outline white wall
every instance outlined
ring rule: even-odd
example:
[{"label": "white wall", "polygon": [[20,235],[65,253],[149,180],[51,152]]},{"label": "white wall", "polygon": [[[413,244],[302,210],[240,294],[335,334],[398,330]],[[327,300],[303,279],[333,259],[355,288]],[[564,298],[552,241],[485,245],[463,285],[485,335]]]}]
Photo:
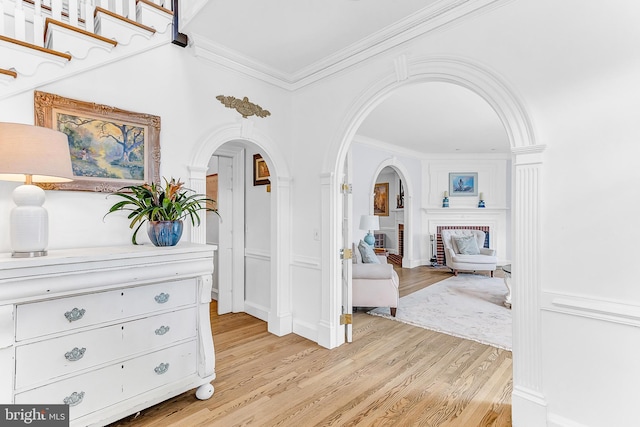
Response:
[{"label": "white wall", "polygon": [[[407,73],[411,79],[414,61],[428,57],[461,58],[486,69],[506,82],[530,117],[537,142],[547,146],[543,155],[541,199],[532,202],[542,210],[540,280],[543,290],[541,401],[530,401],[543,408],[550,423],[592,426],[628,425],[637,418],[632,400],[640,374],[630,355],[639,353],[640,288],[636,284],[633,244],[640,236],[640,228],[635,226],[639,212],[633,191],[640,135],[640,55],[636,41],[640,39],[640,3],[628,1],[596,2],[543,0],[535,2],[509,1],[489,12],[468,18],[465,22],[416,39],[316,85],[298,91],[294,100],[293,140],[307,142],[293,149],[297,159],[325,159],[324,167],[314,167],[304,161],[293,162],[294,186],[294,251],[320,258],[321,247],[311,242],[309,230],[321,223],[321,176],[329,183],[342,143],[366,112],[358,109],[369,100],[381,100],[393,86],[403,84],[402,76],[394,79],[394,61],[401,53],[408,56]],[[331,319],[320,316],[318,335],[329,343]],[[611,249],[618,255],[606,263],[600,254]],[[534,359],[516,355],[517,363],[539,363]],[[525,419],[515,418],[514,426],[534,425]],[[318,283],[313,291],[320,292],[325,284]],[[326,276],[333,280],[336,273],[329,271]]]},{"label": "white wall", "polygon": [[[195,149],[212,130],[226,123],[234,123],[241,119],[238,113],[225,107],[214,98],[220,94],[248,97],[271,111],[273,115],[267,119],[246,119],[255,121],[255,126],[286,148],[289,141],[287,114],[290,107],[290,94],[259,81],[235,74],[221,67],[197,60],[186,50],[173,45],[168,45],[37,89],[71,98],[118,107],[127,110],[158,115],[162,119],[160,138],[162,152],[161,175],[187,180],[189,176],[188,165]],[[48,191],[46,204],[50,218],[49,249],[129,244],[131,235],[126,217],[112,214],[103,221],[103,216],[114,201],[99,193],[58,191]],[[33,91],[0,100],[0,120],[33,124]],[[5,218],[0,224],[0,251],[10,251],[7,217],[13,204],[9,194],[17,184],[0,181],[0,218]],[[139,241],[148,242],[147,234],[141,231]],[[189,232],[186,228],[182,238],[188,240]]]}]

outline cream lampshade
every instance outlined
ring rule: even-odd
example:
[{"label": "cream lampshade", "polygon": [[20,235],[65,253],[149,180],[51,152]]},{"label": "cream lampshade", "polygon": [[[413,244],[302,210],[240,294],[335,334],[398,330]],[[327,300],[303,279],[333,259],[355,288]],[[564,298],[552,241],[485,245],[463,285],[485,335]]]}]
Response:
[{"label": "cream lampshade", "polygon": [[64,133],[47,128],[15,123],[0,123],[0,180],[25,182],[13,191],[13,199],[16,205],[11,211],[10,220],[10,239],[14,257],[33,257],[46,255],[48,243],[48,213],[44,207],[45,191],[31,183],[35,182],[46,183],[67,182],[73,180],[73,175],[67,137]]},{"label": "cream lampshade", "polygon": [[361,217],[359,229],[364,230],[368,230],[368,234],[364,237],[364,241],[371,246],[374,246],[375,240],[374,235],[370,232],[373,230],[379,230],[379,217],[375,215],[362,215]]}]

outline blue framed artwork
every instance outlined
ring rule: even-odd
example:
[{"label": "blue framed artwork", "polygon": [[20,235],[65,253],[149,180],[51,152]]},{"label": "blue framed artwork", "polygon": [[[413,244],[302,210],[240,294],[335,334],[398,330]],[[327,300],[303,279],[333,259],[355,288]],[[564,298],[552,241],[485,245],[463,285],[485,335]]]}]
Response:
[{"label": "blue framed artwork", "polygon": [[464,172],[466,173],[449,173],[449,195],[454,197],[457,196],[478,196],[478,174],[474,172],[470,173]]}]

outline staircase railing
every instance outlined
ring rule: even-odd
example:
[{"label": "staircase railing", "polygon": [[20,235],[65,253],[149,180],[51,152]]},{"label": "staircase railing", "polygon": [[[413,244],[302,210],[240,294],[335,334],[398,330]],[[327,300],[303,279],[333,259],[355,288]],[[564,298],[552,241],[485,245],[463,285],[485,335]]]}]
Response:
[{"label": "staircase railing", "polygon": [[[96,8],[102,8],[128,19],[136,21],[136,0],[0,0],[0,35],[39,46],[44,46],[44,25],[46,18],[50,18],[95,34],[94,20]],[[173,12],[173,0],[144,0],[148,3],[152,3]]]}]

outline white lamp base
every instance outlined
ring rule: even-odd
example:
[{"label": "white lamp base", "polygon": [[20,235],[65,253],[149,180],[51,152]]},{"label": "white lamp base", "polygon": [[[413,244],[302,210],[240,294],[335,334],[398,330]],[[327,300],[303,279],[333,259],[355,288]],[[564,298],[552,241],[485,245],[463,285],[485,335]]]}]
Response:
[{"label": "white lamp base", "polygon": [[12,210],[10,216],[10,238],[11,246],[13,250],[12,257],[25,258],[43,256],[47,255],[46,249],[48,245],[48,215],[47,211],[43,206],[45,199],[45,191],[34,185],[25,184],[18,187],[13,191],[13,199],[16,205]]}]

